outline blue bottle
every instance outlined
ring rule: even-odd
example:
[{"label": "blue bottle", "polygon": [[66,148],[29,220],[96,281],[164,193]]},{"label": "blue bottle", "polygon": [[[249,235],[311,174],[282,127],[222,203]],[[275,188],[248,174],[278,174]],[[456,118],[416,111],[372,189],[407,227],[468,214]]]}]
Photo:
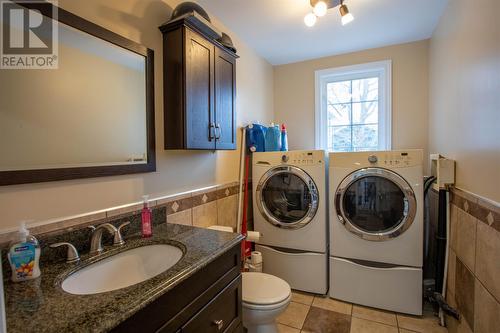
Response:
[{"label": "blue bottle", "polygon": [[265,134],[267,129],[265,126],[258,124],[252,124],[247,126],[246,133],[246,144],[248,148],[251,152],[265,152]]},{"label": "blue bottle", "polygon": [[282,124],[281,127],[281,151],[288,151],[288,148],[287,133],[285,124]]},{"label": "blue bottle", "polygon": [[281,135],[279,125],[275,125],[272,122],[271,126],[267,129],[265,137],[265,151],[280,151],[281,149]]}]

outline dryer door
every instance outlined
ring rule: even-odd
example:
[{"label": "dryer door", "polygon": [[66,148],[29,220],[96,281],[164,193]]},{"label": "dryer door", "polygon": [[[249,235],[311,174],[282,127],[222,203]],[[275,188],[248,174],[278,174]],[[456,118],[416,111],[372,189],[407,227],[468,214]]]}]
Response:
[{"label": "dryer door", "polygon": [[411,186],[399,175],[387,169],[375,168],[364,168],[356,171],[347,176],[340,184],[335,195],[335,207],[338,218],[350,232],[364,239],[375,241],[384,241],[398,236],[408,229],[413,222],[416,212],[416,198]]},{"label": "dryer door", "polygon": [[280,166],[271,169],[264,174],[257,185],[256,192],[256,202],[259,210],[263,217],[270,223],[277,227],[289,229],[299,229],[311,222],[317,212],[319,201],[318,193],[316,185],[310,176],[302,169],[292,166]]}]

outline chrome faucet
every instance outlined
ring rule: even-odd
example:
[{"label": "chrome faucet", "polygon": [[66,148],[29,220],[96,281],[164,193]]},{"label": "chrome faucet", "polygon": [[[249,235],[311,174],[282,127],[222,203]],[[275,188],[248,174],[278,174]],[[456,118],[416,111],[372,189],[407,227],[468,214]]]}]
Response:
[{"label": "chrome faucet", "polygon": [[121,229],[127,225],[131,222],[126,222],[122,224],[117,228],[113,226],[113,225],[109,223],[105,223],[101,224],[96,227],[91,226],[93,232],[91,237],[90,254],[95,255],[99,254],[103,251],[102,240],[102,236],[104,229],[114,236],[113,242],[113,246],[122,245],[125,243],[122,237],[121,233]]}]

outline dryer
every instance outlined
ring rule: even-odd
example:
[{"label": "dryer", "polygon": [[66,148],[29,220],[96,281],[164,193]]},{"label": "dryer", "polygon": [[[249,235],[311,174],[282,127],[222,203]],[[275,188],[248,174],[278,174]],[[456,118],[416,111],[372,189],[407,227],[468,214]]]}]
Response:
[{"label": "dryer", "polygon": [[330,217],[330,296],[336,298],[355,303],[395,311],[414,314],[422,314],[423,196],[422,150],[403,150],[397,151],[362,152],[348,153],[331,153],[329,157]]},{"label": "dryer", "polygon": [[254,221],[254,229],[262,234],[255,250],[262,252],[264,262],[263,267],[264,272],[283,278],[294,289],[321,294],[327,294],[327,267],[328,261],[327,244],[328,240],[327,223],[327,213],[325,152],[321,150],[309,151],[273,152],[254,153],[252,159],[252,178]]}]

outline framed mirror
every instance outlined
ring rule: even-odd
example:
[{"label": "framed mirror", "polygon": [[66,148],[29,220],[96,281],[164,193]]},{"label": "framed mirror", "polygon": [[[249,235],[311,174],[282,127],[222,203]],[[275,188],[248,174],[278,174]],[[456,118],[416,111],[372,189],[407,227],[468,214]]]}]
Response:
[{"label": "framed mirror", "polygon": [[[51,19],[58,40],[53,47],[57,47],[57,68],[40,69],[0,68],[0,185],[6,185],[149,172],[155,171],[154,78],[154,54],[152,50],[64,10],[56,7],[40,6],[32,2],[14,2],[10,4],[20,11],[33,11],[47,20]],[[15,15],[1,15],[3,37],[9,35],[11,39],[23,33],[15,30],[23,29],[23,25],[16,22]],[[44,31],[43,27],[37,31],[40,41],[54,32]]]}]

